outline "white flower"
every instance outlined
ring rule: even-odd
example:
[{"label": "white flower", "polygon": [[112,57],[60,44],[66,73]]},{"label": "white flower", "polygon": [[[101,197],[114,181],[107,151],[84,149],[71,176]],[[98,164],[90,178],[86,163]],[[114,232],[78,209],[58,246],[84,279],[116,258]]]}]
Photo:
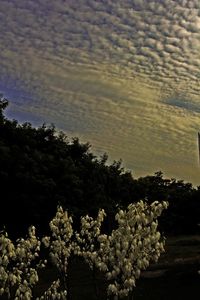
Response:
[{"label": "white flower", "polygon": [[[60,274],[67,274],[68,259],[72,253],[83,257],[89,264],[92,269],[95,266],[104,273],[106,277],[110,282],[108,286],[107,292],[115,297],[126,297],[135,285],[135,281],[140,275],[142,270],[147,268],[150,260],[157,261],[160,255],[164,250],[164,245],[161,241],[161,235],[157,230],[158,225],[157,218],[168,205],[168,202],[155,202],[150,205],[140,200],[138,203],[130,204],[126,210],[119,210],[115,217],[118,227],[109,235],[101,234],[101,225],[106,215],[104,210],[100,210],[96,219],[94,219],[88,215],[81,218],[81,227],[80,232],[74,232],[72,226],[73,220],[62,207],[58,207],[56,215],[50,223],[51,236],[42,238],[43,244],[48,248],[52,259]],[[35,234],[35,227],[29,227],[29,237],[26,239],[18,239],[16,246],[9,239],[7,233],[0,235],[0,278],[2,285],[0,292],[0,296],[4,293],[9,293],[10,286],[17,285],[15,299],[31,299],[32,295],[31,289],[39,281],[37,268],[47,265],[47,260],[43,260],[33,268],[32,263],[39,255],[41,243],[37,238]],[[50,299],[66,299],[67,291],[61,289],[59,279],[52,283],[49,289],[37,300]],[[9,269],[10,264],[14,266]]]}]

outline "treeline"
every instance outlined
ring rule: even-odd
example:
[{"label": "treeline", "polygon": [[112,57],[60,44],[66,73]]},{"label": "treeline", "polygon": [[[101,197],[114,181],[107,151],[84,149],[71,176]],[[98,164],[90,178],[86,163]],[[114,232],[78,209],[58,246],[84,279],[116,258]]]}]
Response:
[{"label": "treeline", "polygon": [[[43,124],[40,128],[35,128],[29,123],[20,124],[15,120],[10,120],[5,117],[4,110],[8,104],[7,100],[1,98],[0,105],[0,178],[1,194],[0,229],[5,228],[12,236],[20,236],[26,232],[28,226],[34,224],[42,235],[48,229],[48,222],[54,217],[58,203],[67,209],[74,217],[75,222],[84,214],[96,215],[99,208],[104,208],[108,214],[111,220],[119,206],[123,208],[130,203],[143,199],[149,202],[167,200],[170,204],[169,208],[163,215],[160,221],[161,229],[170,234],[184,234],[197,233],[199,229],[200,217],[200,188],[194,188],[192,184],[174,179],[164,179],[162,172],[158,172],[151,176],[142,177],[138,179],[133,178],[132,174],[124,170],[120,162],[107,163],[108,158],[106,154],[99,158],[92,153],[89,144],[80,143],[78,138],[70,139],[62,132],[57,132],[54,126],[47,126]],[[112,227],[112,221],[107,221],[106,227]]]}]

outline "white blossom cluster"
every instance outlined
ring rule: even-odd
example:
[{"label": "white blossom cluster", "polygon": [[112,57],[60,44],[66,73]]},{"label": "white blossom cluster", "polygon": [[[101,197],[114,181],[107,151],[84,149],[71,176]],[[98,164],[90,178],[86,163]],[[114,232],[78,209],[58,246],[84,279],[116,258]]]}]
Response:
[{"label": "white blossom cluster", "polygon": [[67,294],[67,293],[66,289],[58,291],[61,287],[60,286],[60,281],[58,278],[57,280],[52,282],[51,286],[47,289],[41,297],[36,298],[36,300],[66,300]]},{"label": "white blossom cluster", "polygon": [[[79,232],[74,232],[72,226],[73,220],[62,207],[58,207],[56,215],[50,223],[51,236],[47,236],[42,239],[43,244],[49,249],[49,253],[51,260],[59,272],[60,278],[53,282],[49,288],[42,296],[35,300],[59,299],[63,300],[67,299],[67,284],[68,260],[71,255],[77,255],[83,257],[92,268],[97,268],[104,273],[109,283],[107,290],[108,295],[112,295],[118,299],[128,295],[135,285],[136,278],[139,278],[142,270],[146,269],[151,261],[157,261],[160,255],[164,250],[164,240],[157,229],[158,223],[157,219],[168,206],[168,202],[154,202],[150,205],[142,201],[134,204],[130,204],[126,210],[119,210],[115,217],[117,224],[117,229],[113,230],[110,235],[105,234],[101,234],[101,226],[106,215],[103,209],[99,210],[96,220],[88,215],[81,218],[81,227]],[[41,243],[35,235],[35,229],[32,225],[29,230],[29,236],[26,240],[21,238],[17,240],[16,247],[8,237],[6,233],[0,234],[0,295],[7,293],[9,299],[11,296],[11,292],[13,285],[15,288],[15,294],[13,299],[17,300],[22,299],[28,300],[33,298],[32,289],[39,279],[37,271],[40,266],[44,267],[47,261],[46,260],[40,261],[33,266],[33,262],[39,257]]]},{"label": "white blossom cluster", "polygon": [[[8,234],[3,232],[0,235],[0,295],[7,294],[8,298],[11,298],[17,300],[21,299],[28,300],[32,298],[32,290],[34,286],[39,280],[37,270],[40,268],[45,266],[46,261],[38,261],[40,250],[41,243],[35,234],[35,227],[31,226],[29,229],[29,233],[27,239],[20,238],[16,241],[16,245],[8,238]],[[15,291],[13,295],[11,291]]]},{"label": "white blossom cluster", "polygon": [[42,240],[46,247],[49,247],[50,251],[50,255],[53,262],[62,273],[67,273],[67,261],[71,253],[72,249],[72,245],[73,245],[71,240],[73,233],[72,222],[72,217],[69,217],[67,211],[64,211],[62,207],[58,206],[56,215],[50,223],[50,228],[52,233],[52,237],[44,237]]},{"label": "white blossom cluster", "polygon": [[97,249],[99,242],[97,245],[98,238],[100,235],[100,229],[106,215],[105,211],[101,208],[98,213],[96,220],[91,217],[87,215],[83,217],[81,217],[81,229],[79,233],[76,232],[75,235],[74,250],[74,254],[81,256],[87,261],[91,268],[93,267],[93,261],[95,261],[97,253],[95,249]]},{"label": "white blossom cluster", "polygon": [[59,279],[53,282],[50,288],[45,292],[44,297],[40,299],[48,299],[50,293],[52,299],[66,299],[67,291],[67,273],[68,259],[70,256],[73,249],[73,243],[72,239],[73,233],[72,223],[73,223],[72,217],[69,217],[67,211],[64,211],[60,205],[57,209],[56,215],[50,223],[50,227],[52,235],[51,237],[44,237],[42,240],[45,246],[49,248],[51,260],[58,270],[62,281],[62,287]]},{"label": "white blossom cluster", "polygon": [[[84,245],[77,254],[82,255],[90,265],[98,268],[99,270],[104,272],[107,279],[110,282],[107,291],[108,295],[115,295],[118,299],[128,295],[135,285],[136,279],[140,277],[141,271],[146,269],[149,265],[150,261],[157,261],[160,255],[164,250],[164,240],[162,240],[160,232],[157,229],[158,223],[157,218],[161,215],[162,211],[168,207],[168,203],[164,202],[160,203],[156,201],[150,205],[142,201],[135,204],[130,204],[126,210],[121,210],[116,214],[115,218],[118,223],[118,228],[112,231],[111,235],[100,234],[100,228],[104,215],[104,211],[100,211],[97,220],[100,220],[98,222],[87,216],[82,219],[82,229],[78,235],[77,243]],[[87,241],[89,241],[89,245],[85,245]],[[98,241],[99,246],[96,245]]]}]

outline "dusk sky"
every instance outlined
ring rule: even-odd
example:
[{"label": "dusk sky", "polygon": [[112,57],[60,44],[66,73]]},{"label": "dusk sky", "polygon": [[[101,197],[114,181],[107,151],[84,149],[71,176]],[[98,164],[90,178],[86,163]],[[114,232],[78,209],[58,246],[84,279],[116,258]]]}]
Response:
[{"label": "dusk sky", "polygon": [[151,175],[158,171],[162,171],[165,177],[172,177],[200,185],[200,168],[198,160],[197,133],[200,129],[200,0],[50,0],[0,0],[0,91],[10,102],[6,115],[21,122],[29,121],[35,126],[53,123],[58,130],[62,130],[70,137],[79,137],[81,142],[89,142],[93,153],[99,156],[106,152],[111,162],[121,158],[125,169],[132,171],[133,177]]}]

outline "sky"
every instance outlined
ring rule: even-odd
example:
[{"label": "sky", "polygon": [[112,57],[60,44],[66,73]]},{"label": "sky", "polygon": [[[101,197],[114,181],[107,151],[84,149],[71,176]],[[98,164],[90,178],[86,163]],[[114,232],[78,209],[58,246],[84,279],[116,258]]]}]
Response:
[{"label": "sky", "polygon": [[6,115],[21,122],[30,122],[36,127],[46,123],[55,125],[58,130],[62,130],[70,137],[78,137],[81,142],[89,142],[92,146],[91,150],[97,157],[107,152],[110,162],[121,159],[124,169],[132,172],[133,177],[151,175],[161,170],[166,178],[177,178],[200,186],[200,167],[198,159],[197,134],[200,129],[200,0],[45,0],[0,0],[0,92],[10,100]]}]

